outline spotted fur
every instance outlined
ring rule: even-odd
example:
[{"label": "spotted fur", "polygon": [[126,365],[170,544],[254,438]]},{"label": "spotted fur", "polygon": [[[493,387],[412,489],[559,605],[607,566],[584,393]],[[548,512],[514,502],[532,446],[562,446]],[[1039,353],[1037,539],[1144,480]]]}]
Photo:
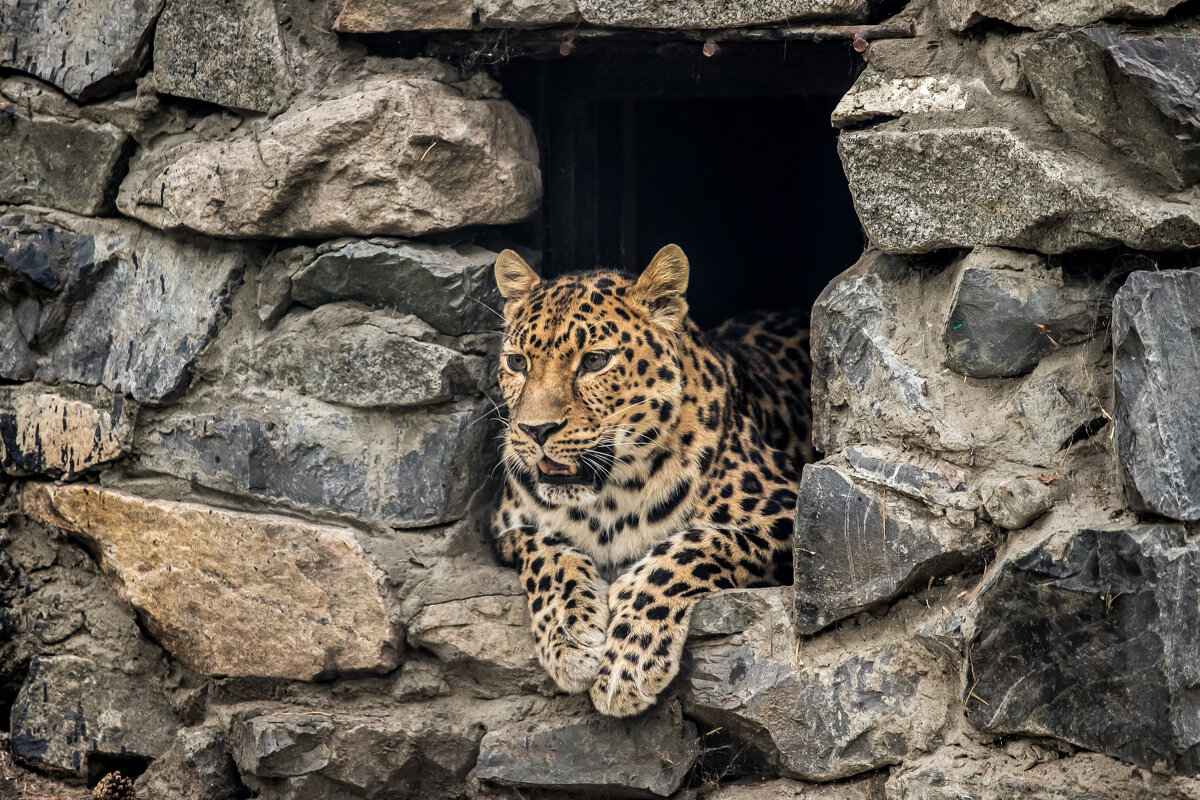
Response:
[{"label": "spotted fur", "polygon": [[517,567],[527,595],[539,660],[562,689],[571,692],[589,691],[597,709],[613,716],[629,716],[648,708],[677,673],[694,599],[714,590],[791,582],[793,516],[800,466],[811,457],[807,332],[797,318],[774,314],[733,321],[707,335],[686,316],[687,259],[677,246],[664,247],[636,281],[619,273],[595,272],[542,281],[514,252],[503,252],[495,269],[504,300],[505,334],[499,376],[510,417],[503,448],[506,477],[502,501],[493,519],[501,558]]}]

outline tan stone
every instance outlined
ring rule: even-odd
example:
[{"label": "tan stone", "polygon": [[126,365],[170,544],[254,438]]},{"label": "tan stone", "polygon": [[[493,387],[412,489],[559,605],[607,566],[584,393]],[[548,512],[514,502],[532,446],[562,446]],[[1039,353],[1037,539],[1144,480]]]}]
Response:
[{"label": "tan stone", "polygon": [[524,596],[496,594],[473,597],[428,605],[407,625],[408,640],[411,645],[431,652],[444,662],[465,667],[477,681],[499,688],[538,683],[546,675],[537,661],[529,628],[530,622]]},{"label": "tan stone", "polygon": [[350,33],[369,33],[410,30],[454,30],[471,28],[474,9],[472,0],[408,0],[401,2],[394,0],[342,0],[333,26],[336,31]]},{"label": "tan stone", "polygon": [[38,384],[26,385],[0,388],[0,428],[7,433],[0,441],[0,463],[7,474],[60,473],[74,474],[122,457],[129,448],[136,405],[102,389],[81,390],[76,397],[64,396],[64,390]]},{"label": "tan stone", "polygon": [[391,621],[388,602],[380,592],[380,573],[361,550],[348,529],[277,516],[235,512],[196,504],[146,499],[118,491],[79,485],[34,484],[24,486],[21,496],[24,512],[35,520],[73,532],[94,549],[121,597],[139,610],[151,630],[168,650],[204,674],[308,679],[346,671],[386,671],[397,665],[400,641]]}]

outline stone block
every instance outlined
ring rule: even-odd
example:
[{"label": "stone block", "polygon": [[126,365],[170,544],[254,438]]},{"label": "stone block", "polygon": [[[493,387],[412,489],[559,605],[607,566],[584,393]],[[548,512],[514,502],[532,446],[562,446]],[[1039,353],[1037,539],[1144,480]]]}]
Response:
[{"label": "stone block", "polygon": [[1096,164],[1039,144],[1018,130],[991,127],[912,130],[883,127],[841,133],[839,151],[859,216],[873,245],[891,253],[915,253],[953,247],[999,246],[1053,253],[1125,244],[1133,249],[1180,250],[1200,240],[1200,189],[1169,197],[1147,187],[1119,179]]},{"label": "stone block", "polygon": [[582,700],[572,700],[550,713],[539,714],[536,718],[491,726],[481,742],[476,771],[478,778],[508,786],[597,793],[607,797],[666,797],[679,788],[700,753],[695,725],[683,719],[678,700],[663,700],[643,714],[631,720],[600,716]]},{"label": "stone block", "polygon": [[221,310],[254,251],[235,245],[175,240],[129,221],[77,217],[57,212],[11,210],[0,215],[0,273],[18,279],[9,297],[8,314],[0,314],[0,325],[12,320],[1,338],[16,347],[2,377],[105,386],[116,393],[126,393],[140,402],[160,402],[180,388],[196,355],[209,342],[221,318]]},{"label": "stone block", "polygon": [[291,295],[295,302],[311,307],[338,300],[352,300],[394,309],[403,314],[414,314],[446,335],[496,330],[502,321],[499,310],[501,304],[492,271],[497,254],[477,246],[453,246],[395,240],[335,242],[321,249],[316,256],[301,264],[291,276]]},{"label": "stone block", "polygon": [[961,375],[978,378],[1012,377],[1030,373],[1041,358],[1061,347],[1086,340],[1108,321],[1107,295],[1089,286],[1065,282],[1061,269],[1049,268],[1036,255],[986,248],[969,253],[957,264],[955,292],[942,336],[947,349],[946,366]]},{"label": "stone block", "polygon": [[261,125],[243,126],[221,140],[206,140],[193,132],[139,150],[119,191],[117,203],[120,212],[166,230],[191,230],[217,237],[319,238],[346,235],[425,235],[470,225],[495,225],[519,222],[534,214],[541,192],[537,149],[530,123],[510,104],[501,100],[480,98],[429,78],[375,76],[360,84],[346,87],[343,95],[296,105]]},{"label": "stone block", "polygon": [[705,0],[686,0],[682,2],[667,0],[619,0],[612,2],[597,0],[578,0],[579,11],[584,21],[597,25],[614,27],[708,29],[772,24],[793,20],[834,20],[848,22],[865,21],[870,13],[870,4],[861,0],[771,0],[764,2]]},{"label": "stone block", "polygon": [[32,658],[27,679],[11,710],[11,748],[14,756],[45,770],[87,777],[89,755],[136,756],[152,760],[168,748],[179,725],[165,694],[156,686],[142,678],[100,666],[90,659],[60,655]]},{"label": "stone block", "polygon": [[[798,495],[794,547],[796,625],[802,634],[812,634],[834,622],[903,593],[932,577],[957,570],[977,560],[989,544],[988,529],[976,524],[974,511],[964,511],[920,502],[880,485],[853,479],[849,469],[824,463],[805,466]],[[942,476],[932,476],[935,481],[946,482]]]},{"label": "stone block", "polygon": [[55,208],[86,215],[108,214],[113,211],[119,173],[131,148],[131,142],[124,132],[110,124],[60,118],[34,113],[6,103],[0,97],[0,203],[26,204]]},{"label": "stone block", "polygon": [[705,795],[706,800],[883,800],[886,777],[878,776],[831,785],[802,782],[784,778],[759,782],[733,783],[723,784],[713,792]]},{"label": "stone block", "polygon": [[940,744],[952,690],[941,666],[900,628],[838,642],[838,634],[829,634],[811,644],[798,642],[787,611],[791,601],[786,588],[724,591],[697,601],[694,617],[728,619],[729,615],[709,607],[734,601],[752,607],[738,612],[749,623],[745,630],[712,639],[703,638],[717,631],[693,626],[689,647],[691,657],[681,676],[681,690],[685,711],[709,728],[721,727],[724,733],[756,750],[779,774],[793,779],[823,781],[845,778],[896,764]]},{"label": "stone block", "polygon": [[1061,34],[1054,38],[1034,42],[1019,49],[1021,68],[1040,104],[1054,123],[1074,137],[1097,138],[1119,151],[1117,158],[1129,160],[1160,175],[1171,188],[1182,189],[1200,179],[1200,29],[1184,32],[1123,33],[1114,28],[1098,27]]},{"label": "stone block", "polygon": [[389,0],[336,0],[333,30],[344,33],[375,33],[401,31],[434,30],[466,30],[472,28],[474,9],[472,0],[419,0],[415,2],[396,3]]},{"label": "stone block", "polygon": [[831,116],[833,126],[842,129],[907,115],[965,111],[972,93],[987,94],[989,89],[978,79],[966,81],[947,75],[912,77],[891,77],[868,68],[855,82],[849,91],[840,99]]},{"label": "stone block", "polygon": [[1200,520],[1200,378],[1200,272],[1178,270],[1132,273],[1117,293],[1113,306],[1113,332],[1116,447],[1127,502],[1135,509],[1184,520]]},{"label": "stone block", "polygon": [[519,29],[577,23],[580,18],[576,0],[476,0],[476,11],[482,24],[487,27],[498,28],[515,28]]},{"label": "stone block", "polygon": [[996,567],[976,598],[968,649],[972,679],[963,698],[969,721],[986,731],[1052,737],[1154,770],[1193,775],[1200,773],[1200,700],[1194,688],[1200,677],[1200,653],[1194,645],[1200,636],[1200,544],[1186,535],[1182,527],[1145,525],[1126,530],[1085,530],[1055,535],[1026,553]]},{"label": "stone block", "polygon": [[227,800],[245,791],[238,777],[236,766],[226,752],[224,731],[217,726],[180,729],[170,747],[152,763],[136,782],[137,796],[150,800]]},{"label": "stone block", "polygon": [[1052,455],[1063,451],[1074,441],[1093,435],[1108,423],[1107,408],[1111,408],[1111,362],[1105,338],[1096,338],[1079,348],[1059,350],[1043,358],[1031,374],[1024,378],[1011,401],[1019,423],[1036,447],[1028,452],[1027,462],[1057,466],[1062,461]]},{"label": "stone block", "polygon": [[154,32],[154,80],[156,90],[162,93],[197,99],[229,107],[266,112],[287,94],[289,86],[285,52],[274,3],[270,0],[171,0],[161,14]]},{"label": "stone block", "polygon": [[148,55],[152,28],[165,0],[4,0],[0,5],[0,67],[19,70],[53,84],[75,99],[92,99],[130,84],[144,66]]},{"label": "stone block", "polygon": [[299,396],[266,392],[208,403],[201,395],[184,406],[147,418],[134,442],[143,467],[223,491],[277,502],[286,506],[345,514],[398,527],[424,526],[462,518],[471,495],[485,483],[489,468],[483,455],[490,404],[478,400],[402,414],[346,409]]},{"label": "stone block", "polygon": [[1113,18],[1122,18],[1140,20],[1165,16],[1183,0],[1058,0],[1048,3],[1027,3],[1020,0],[938,0],[937,7],[940,16],[954,30],[961,31],[980,23],[999,21],[1024,28],[1043,30],[1082,26]]},{"label": "stone block", "polygon": [[136,609],[157,638],[168,650],[204,675],[279,677],[306,680],[343,671],[388,671],[397,664],[400,642],[391,620],[388,599],[381,594],[381,575],[362,551],[349,529],[309,523],[280,516],[233,512],[192,503],[150,500],[122,492],[83,485],[26,484],[22,492],[23,512],[39,522],[70,531],[99,555],[102,568],[115,584],[119,595]]},{"label": "stone block", "polygon": [[46,474],[75,474],[118,459],[129,451],[137,405],[102,389],[76,389],[52,387],[39,384],[0,387],[0,466],[9,475]]},{"label": "stone block", "polygon": [[413,316],[400,318],[384,313],[372,313],[352,305],[331,303],[308,313],[293,313],[282,320],[259,345],[255,354],[256,367],[268,384],[278,388],[290,388],[324,401],[358,407],[397,407],[435,404],[482,391],[494,382],[495,365],[486,358],[462,353],[439,341],[435,331]]}]

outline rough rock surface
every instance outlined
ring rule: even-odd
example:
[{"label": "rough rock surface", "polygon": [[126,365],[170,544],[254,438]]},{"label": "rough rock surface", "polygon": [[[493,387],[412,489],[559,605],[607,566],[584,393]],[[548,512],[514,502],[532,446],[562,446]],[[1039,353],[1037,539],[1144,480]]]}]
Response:
[{"label": "rough rock surface", "polygon": [[[951,688],[941,666],[900,628],[891,626],[868,638],[859,631],[828,633],[824,642],[798,643],[788,619],[789,596],[784,588],[724,592],[699,601],[692,617],[691,662],[682,682],[685,711],[713,728],[718,727],[754,748],[786,777],[823,781],[844,778],[897,763],[940,744]],[[737,607],[730,612],[719,608],[732,603]],[[828,648],[832,639],[845,639]],[[723,638],[703,639],[714,634]]]},{"label": "rough rock surface", "polygon": [[154,758],[169,746],[178,724],[174,713],[159,687],[116,670],[103,667],[88,659],[62,655],[32,659],[27,680],[16,700],[11,713],[12,753],[18,758],[43,768],[83,777],[87,775],[88,756],[93,753]]},{"label": "rough rock surface", "polygon": [[196,482],[217,490],[279,502],[283,505],[352,515],[398,527],[430,525],[462,518],[471,495],[483,485],[489,468],[479,456],[486,436],[490,405],[476,400],[403,415],[340,408],[298,395],[260,393],[212,404],[201,397],[159,415],[148,415],[135,440],[142,467]]},{"label": "rough rock surface", "polygon": [[890,480],[869,481],[855,475],[854,467],[827,461],[804,468],[797,504],[795,536],[795,624],[805,636],[925,582],[931,576],[945,574],[977,561],[990,540],[988,528],[976,524],[974,511],[965,502],[956,507],[922,499],[931,492],[968,495],[942,475],[913,464],[889,463],[852,448],[846,455],[858,465],[871,460],[874,472],[885,471]]},{"label": "rough rock surface", "polygon": [[74,784],[67,779],[48,777],[14,762],[11,755],[9,734],[0,732],[0,800],[27,800],[31,797],[35,798],[50,797],[56,800],[94,800],[91,791],[84,786]]},{"label": "rough rock surface", "polygon": [[666,700],[634,719],[620,719],[600,716],[581,698],[564,702],[559,713],[490,728],[481,743],[476,772],[479,778],[515,787],[541,787],[600,793],[609,797],[665,797],[678,789],[700,752],[695,725],[682,719],[678,701]]},{"label": "rough rock surface", "polygon": [[21,500],[25,513],[42,523],[72,531],[98,553],[104,570],[115,581],[121,598],[136,608],[166,648],[200,672],[211,675],[282,677],[304,680],[339,671],[387,671],[397,664],[399,641],[390,620],[388,602],[380,593],[380,574],[362,552],[348,529],[316,525],[282,517],[223,511],[196,504],[149,500],[122,492],[79,485],[26,484]]},{"label": "rough rock surface", "polygon": [[6,473],[13,475],[78,473],[117,459],[127,453],[131,442],[136,405],[102,389],[70,389],[31,384],[0,387],[0,465]]},{"label": "rough rock surface", "polygon": [[1113,18],[1143,19],[1163,16],[1180,4],[1183,0],[1061,0],[1049,3],[1027,3],[1020,0],[937,0],[937,7],[943,19],[952,29],[961,31],[973,25],[991,20],[997,20],[1017,26],[1039,30],[1081,26]]},{"label": "rough rock surface", "polygon": [[1172,188],[1181,189],[1200,179],[1200,57],[1200,43],[1195,32],[1133,34],[1099,26],[1069,33],[1023,46],[1019,51],[1021,68],[1042,108],[1056,125],[1078,138],[1096,137],[1115,148],[1120,159],[1128,158],[1161,176]]},{"label": "rough rock surface", "polygon": [[375,77],[337,97],[294,106],[262,125],[245,125],[227,139],[208,141],[193,134],[172,138],[139,151],[117,195],[120,211],[164,230],[188,229],[219,237],[317,237],[384,234],[415,236],[471,225],[507,224],[527,219],[535,210],[541,189],[537,150],[529,122],[506,101],[476,98],[432,79]]},{"label": "rough rock surface", "polygon": [[1133,272],[1115,297],[1113,327],[1116,447],[1127,500],[1131,507],[1183,520],[1200,520],[1200,406],[1196,401],[1200,386],[1200,272],[1170,270],[1161,272]]},{"label": "rough rock surface", "polygon": [[858,780],[830,785],[807,783],[784,778],[759,782],[734,783],[722,784],[715,792],[705,794],[706,800],[880,800],[884,797],[885,777],[879,776],[862,780]]},{"label": "rough rock surface", "polygon": [[452,335],[495,330],[500,323],[499,311],[500,299],[491,273],[497,254],[477,246],[452,246],[394,240],[378,239],[369,241],[337,241],[324,246],[316,256],[304,260],[291,276],[291,297],[295,302],[312,307],[333,301],[350,300],[392,308],[403,314],[414,314],[443,333]]},{"label": "rough rock surface", "polygon": [[138,779],[136,785],[139,795],[147,800],[227,800],[244,792],[234,763],[226,751],[225,733],[219,725],[180,729],[170,747],[156,759]]},{"label": "rough rock surface", "polygon": [[472,28],[474,9],[472,0],[420,0],[416,2],[395,3],[388,0],[338,0],[333,29],[343,33],[371,33],[420,30],[462,30]]},{"label": "rough rock surface", "polygon": [[235,108],[266,111],[289,90],[286,56],[273,0],[171,0],[160,15],[154,34],[154,77],[156,90],[163,93],[192,98]]},{"label": "rough rock surface", "polygon": [[1125,530],[1089,530],[1059,534],[995,570],[976,600],[969,647],[972,682],[963,694],[968,720],[986,731],[1052,736],[1141,766],[1193,775],[1200,773],[1200,698],[1193,689],[1200,674],[1200,655],[1194,645],[1200,635],[1200,609],[1195,600],[1200,589],[1200,546],[1179,527],[1146,525]]},{"label": "rough rock surface", "polygon": [[476,12],[479,16],[481,23],[487,27],[504,28],[526,28],[579,22],[580,18],[575,0],[476,0]]},{"label": "rough rock surface", "polygon": [[958,263],[955,291],[943,336],[947,351],[946,365],[959,374],[979,378],[1020,376],[1032,371],[1042,357],[1064,345],[1075,344],[1089,337],[1107,321],[1106,296],[1098,296],[1090,287],[1066,284],[1061,269],[1049,268],[1034,255],[984,247],[969,254]]},{"label": "rough rock surface", "polygon": [[47,382],[68,381],[89,385],[103,385],[117,393],[127,393],[140,402],[158,402],[174,392],[182,385],[193,359],[215,331],[221,310],[253,251],[237,246],[175,240],[128,221],[88,219],[54,212],[11,210],[0,215],[0,273],[19,280],[8,298],[8,317],[0,313],[0,327],[10,320],[0,339],[10,343],[0,364],[0,374],[9,379],[38,378]]},{"label": "rough rock surface", "polygon": [[76,99],[95,97],[130,83],[144,64],[148,54],[150,33],[165,0],[4,0],[0,5],[0,67],[23,71],[55,85]]},{"label": "rough rock surface", "polygon": [[463,353],[439,341],[435,331],[413,316],[399,318],[385,313],[372,313],[351,305],[330,304],[309,313],[292,313],[279,322],[256,354],[257,368],[271,386],[293,389],[325,401],[358,407],[395,407],[435,404],[482,391],[492,384],[495,368],[491,360]]},{"label": "rough rock surface", "polygon": [[579,0],[579,12],[585,22],[605,26],[643,28],[720,28],[767,24],[792,20],[815,20],[864,21],[869,13],[869,4],[860,0],[771,0],[767,2],[696,0],[673,2],[666,0],[620,0],[616,2],[603,2],[599,0]]},{"label": "rough rock surface", "polygon": [[1176,250],[1200,240],[1200,189],[1166,199],[1140,186],[1123,183],[1085,159],[1048,149],[1014,131],[996,127],[845,131],[839,138],[839,150],[858,213],[872,244],[888,252],[916,253],[944,248],[994,245],[1054,253],[1086,248],[1104,248],[1119,242],[1138,249]]},{"label": "rough rock surface", "polygon": [[56,208],[81,214],[97,215],[112,212],[120,170],[128,153],[129,140],[125,133],[111,124],[65,119],[30,112],[7,103],[0,97],[0,203],[28,204]]}]

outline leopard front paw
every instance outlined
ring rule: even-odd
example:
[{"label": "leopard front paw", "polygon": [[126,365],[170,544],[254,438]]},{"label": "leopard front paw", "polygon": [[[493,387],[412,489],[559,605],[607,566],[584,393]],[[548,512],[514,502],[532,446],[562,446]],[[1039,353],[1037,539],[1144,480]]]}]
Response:
[{"label": "leopard front paw", "polygon": [[[650,707],[678,673],[683,646],[687,636],[691,604],[678,601],[672,603],[660,598],[663,602],[638,603],[634,601],[619,601],[612,611],[606,644],[595,683],[591,687],[590,695],[596,709],[605,714],[617,717],[633,716]],[[618,597],[618,589],[615,584],[610,598]]]},{"label": "leopard front paw", "polygon": [[534,633],[539,661],[561,689],[569,693],[581,693],[587,690],[595,680],[604,651],[608,614],[606,586],[591,588],[568,593],[565,598],[561,593],[549,595],[540,605],[536,598],[531,606]]}]

